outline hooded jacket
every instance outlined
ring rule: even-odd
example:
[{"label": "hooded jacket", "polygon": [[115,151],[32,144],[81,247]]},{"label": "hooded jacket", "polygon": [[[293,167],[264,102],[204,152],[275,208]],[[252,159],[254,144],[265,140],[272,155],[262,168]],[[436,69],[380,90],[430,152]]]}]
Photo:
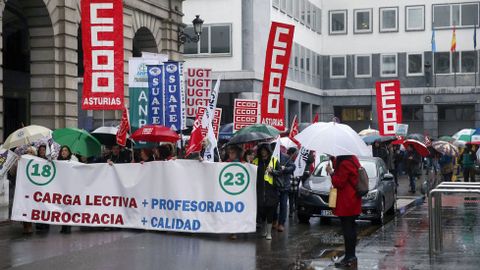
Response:
[{"label": "hooded jacket", "polygon": [[342,157],[337,157],[334,161],[334,172],[331,176],[332,184],[337,190],[337,198],[336,207],[333,211],[334,214],[338,216],[356,216],[361,214],[361,197],[358,197],[356,191],[356,186],[358,182],[358,169],[360,165],[358,158],[355,156],[344,156]]}]

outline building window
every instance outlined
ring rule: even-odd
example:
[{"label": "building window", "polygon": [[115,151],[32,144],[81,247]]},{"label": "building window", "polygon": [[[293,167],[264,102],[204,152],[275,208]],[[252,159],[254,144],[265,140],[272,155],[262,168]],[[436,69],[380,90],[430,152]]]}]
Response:
[{"label": "building window", "polygon": [[425,27],[425,21],[424,17],[425,7],[423,6],[406,6],[405,8],[406,20],[405,18],[406,23],[405,27],[406,31],[424,31]]},{"label": "building window", "polygon": [[315,20],[315,31],[320,34],[321,34],[322,16],[322,12],[320,8],[315,7],[316,11]]},{"label": "building window", "polygon": [[355,77],[360,78],[371,77],[371,55],[355,55]]},{"label": "building window", "polygon": [[293,2],[296,0],[287,0],[287,7],[286,11],[289,16],[293,16]]},{"label": "building window", "polygon": [[334,107],[334,112],[335,116],[340,118],[341,122],[362,121],[369,121],[371,116],[371,108],[369,107]]},{"label": "building window", "polygon": [[346,28],[347,22],[347,10],[336,10],[332,11],[329,11],[329,33],[332,34],[346,34],[347,32],[347,26]]},{"label": "building window", "polygon": [[311,13],[311,8],[312,6],[308,0],[305,3],[305,15],[306,13],[305,19],[305,23],[307,27],[311,28],[312,24],[311,25],[312,20]]},{"label": "building window", "polygon": [[423,121],[423,107],[421,106],[402,106],[402,120],[411,122],[414,121]]},{"label": "building window", "polygon": [[346,78],[346,56],[331,56],[330,59],[330,77],[333,78]]},{"label": "building window", "polygon": [[286,0],[281,0],[280,3],[280,10],[284,12],[286,12]]},{"label": "building window", "polygon": [[300,22],[303,24],[305,24],[305,6],[306,6],[305,4],[306,0],[299,0],[299,3],[300,7],[299,5],[300,15]]},{"label": "building window", "polygon": [[272,5],[273,7],[278,8],[279,6],[280,0],[272,0]]},{"label": "building window", "polygon": [[464,73],[475,73],[475,63],[476,63],[475,59],[476,55],[475,51],[463,51],[461,52],[457,52],[453,53],[447,52],[443,52],[435,53],[434,63],[435,67],[435,73],[438,74]]},{"label": "building window", "polygon": [[423,75],[423,54],[421,53],[407,53],[407,76],[419,76]]},{"label": "building window", "polygon": [[398,30],[398,9],[397,7],[393,7],[391,8],[380,8],[380,32],[397,32]]},{"label": "building window", "polygon": [[[231,54],[231,25],[204,25],[201,37],[198,43],[189,42],[184,44],[184,54]],[[194,35],[193,31],[193,27],[190,26],[185,28],[185,32],[190,35]]]},{"label": "building window", "polygon": [[355,21],[354,22],[354,33],[368,33],[372,32],[372,9],[361,9],[359,10],[354,10],[354,17]]},{"label": "building window", "polygon": [[433,24],[436,29],[446,28],[450,28],[454,26],[461,27],[471,27],[478,24],[479,18],[478,16],[479,12],[479,3],[464,3],[462,4],[449,4],[433,5]]},{"label": "building window", "polygon": [[465,105],[453,106],[438,106],[438,116],[440,121],[474,121],[475,114],[475,110],[474,105],[466,104]]},{"label": "building window", "polygon": [[397,55],[395,54],[385,54],[381,55],[381,76],[384,77],[393,77],[397,76]]}]

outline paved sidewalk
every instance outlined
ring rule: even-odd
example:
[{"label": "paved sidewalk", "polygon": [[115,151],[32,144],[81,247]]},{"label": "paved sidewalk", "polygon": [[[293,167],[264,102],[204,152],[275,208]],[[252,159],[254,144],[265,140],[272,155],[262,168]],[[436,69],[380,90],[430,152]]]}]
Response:
[{"label": "paved sidewalk", "polygon": [[[480,241],[480,207],[479,200],[460,196],[445,196],[442,200],[444,207],[442,211],[443,221],[443,236],[444,248],[443,252],[431,258],[429,257],[428,236],[429,225],[428,220],[428,210],[426,202],[412,208],[404,216],[398,216],[392,221],[369,236],[362,239],[357,245],[358,269],[443,269],[447,270],[454,269],[479,269]],[[331,260],[332,255],[342,256],[343,246],[338,250],[333,251],[312,261],[308,269],[335,269]]]}]

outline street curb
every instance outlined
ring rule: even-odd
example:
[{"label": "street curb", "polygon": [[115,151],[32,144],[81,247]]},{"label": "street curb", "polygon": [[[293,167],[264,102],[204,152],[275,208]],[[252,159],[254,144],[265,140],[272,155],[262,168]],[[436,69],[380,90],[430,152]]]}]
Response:
[{"label": "street curb", "polygon": [[397,208],[396,215],[401,215],[405,214],[408,210],[416,206],[418,206],[424,203],[425,198],[426,197],[422,195],[415,198],[406,198],[398,197],[401,199],[412,199],[412,201],[406,205],[400,208]]}]

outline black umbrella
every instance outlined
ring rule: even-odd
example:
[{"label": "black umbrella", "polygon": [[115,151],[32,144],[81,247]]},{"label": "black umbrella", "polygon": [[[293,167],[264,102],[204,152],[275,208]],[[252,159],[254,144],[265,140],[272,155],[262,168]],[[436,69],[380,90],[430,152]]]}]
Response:
[{"label": "black umbrella", "polygon": [[232,137],[228,144],[241,144],[245,143],[262,141],[266,140],[270,140],[274,138],[274,136],[265,133],[259,132],[248,132],[250,133],[236,134],[236,135]]}]

